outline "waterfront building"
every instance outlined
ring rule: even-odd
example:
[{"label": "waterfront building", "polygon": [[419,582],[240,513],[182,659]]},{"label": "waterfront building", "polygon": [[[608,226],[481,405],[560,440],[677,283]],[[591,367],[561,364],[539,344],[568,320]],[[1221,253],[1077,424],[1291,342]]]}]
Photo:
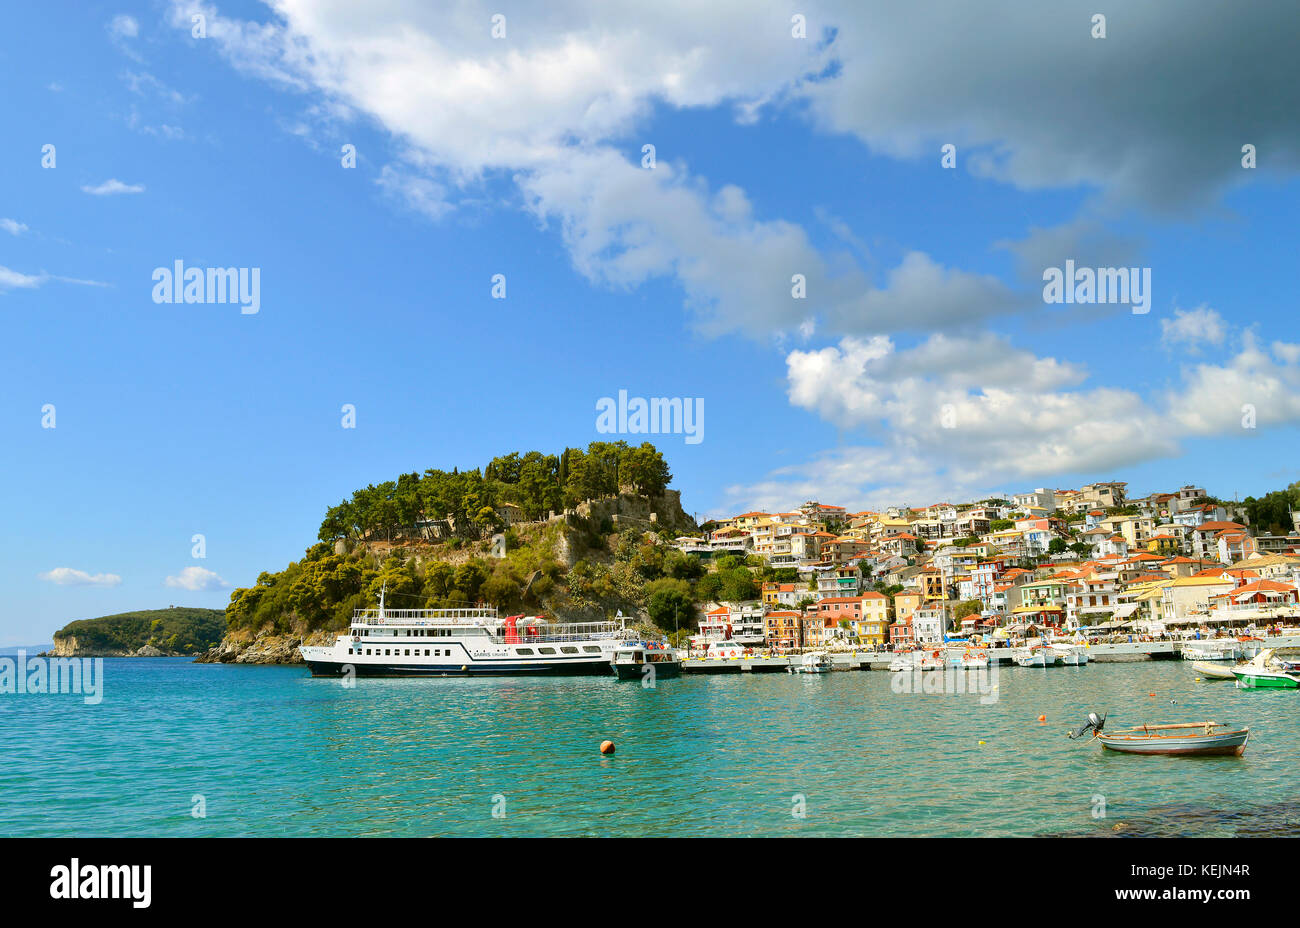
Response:
[{"label": "waterfront building", "polygon": [[911,649],[916,646],[916,638],[910,617],[905,620],[896,621],[889,626],[889,638],[891,647],[894,651]]},{"label": "waterfront building", "polygon": [[855,567],[842,566],[834,569],[818,577],[817,582],[817,598],[821,600],[832,597],[855,597],[861,592],[861,579],[859,570]]},{"label": "waterfront building", "polygon": [[893,595],[893,609],[896,622],[910,622],[913,614],[921,605],[922,598],[920,593],[904,591]]},{"label": "waterfront building", "polygon": [[771,607],[795,607],[802,599],[814,596],[803,584],[767,582],[762,585],[762,597],[765,605]]},{"label": "waterfront building", "polygon": [[1212,596],[1233,589],[1237,584],[1230,578],[1203,576],[1179,577],[1161,588],[1161,620],[1168,624],[1175,624],[1208,619],[1209,603]]},{"label": "waterfront building", "polygon": [[942,603],[929,603],[916,609],[912,614],[911,622],[915,640],[921,646],[942,643],[945,630],[944,610]]},{"label": "waterfront building", "polygon": [[786,651],[800,647],[803,613],[797,610],[779,610],[768,612],[764,619],[767,646],[775,650]]}]

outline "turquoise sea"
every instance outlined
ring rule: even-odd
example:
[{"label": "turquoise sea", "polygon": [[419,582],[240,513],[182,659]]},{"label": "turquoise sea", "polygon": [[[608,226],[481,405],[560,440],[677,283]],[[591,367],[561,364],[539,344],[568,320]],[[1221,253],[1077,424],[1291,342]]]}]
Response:
[{"label": "turquoise sea", "polygon": [[[89,706],[77,695],[0,695],[0,737],[9,761],[0,768],[0,834],[56,836],[587,836],[945,836],[1290,834],[1300,822],[1300,692],[1238,690],[1230,683],[1198,683],[1189,664],[1173,661],[1048,669],[1001,668],[994,701],[984,705],[977,694],[895,693],[889,672],[697,676],[661,681],[656,689],[605,678],[359,680],[353,689],[298,668],[192,664],[186,659],[106,659],[103,702]],[[1064,736],[1092,710],[1109,713],[1109,725],[1206,720],[1249,724],[1253,735],[1243,758],[1148,758],[1111,754]],[[613,757],[597,751],[606,738],[618,745]]]}]

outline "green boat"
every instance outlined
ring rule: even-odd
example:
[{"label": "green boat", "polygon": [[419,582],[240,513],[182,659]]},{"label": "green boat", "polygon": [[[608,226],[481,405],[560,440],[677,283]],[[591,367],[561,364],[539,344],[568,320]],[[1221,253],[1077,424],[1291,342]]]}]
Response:
[{"label": "green boat", "polygon": [[1265,649],[1250,661],[1236,666],[1232,671],[1237,680],[1237,685],[1246,688],[1272,688],[1293,689],[1300,688],[1300,648],[1285,648]]}]

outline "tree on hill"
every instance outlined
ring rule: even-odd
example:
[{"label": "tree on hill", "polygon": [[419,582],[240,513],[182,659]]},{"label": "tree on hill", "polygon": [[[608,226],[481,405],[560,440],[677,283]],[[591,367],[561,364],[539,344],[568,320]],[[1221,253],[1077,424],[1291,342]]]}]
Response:
[{"label": "tree on hill", "polygon": [[1293,530],[1294,525],[1291,514],[1292,510],[1300,509],[1300,480],[1291,484],[1285,489],[1271,492],[1258,499],[1248,496],[1243,502],[1250,525],[1257,534],[1285,534]]},{"label": "tree on hill", "polygon": [[444,471],[433,469],[399,475],[398,479],[356,490],[351,497],[328,509],[319,529],[318,539],[331,542],[340,538],[389,541],[417,535],[416,523],[422,519],[450,521],[458,537],[475,540],[488,531],[498,531],[504,523],[498,508],[507,502],[518,506],[529,520],[539,519],[566,506],[618,493],[620,484],[632,486],[641,495],[662,495],[673,477],[661,453],[649,442],[635,448],[620,442],[593,442],[585,449],[567,449],[560,455],[547,455],[537,451],[515,452],[492,459],[481,473],[478,469]]},{"label": "tree on hill", "polygon": [[54,633],[55,641],[75,637],[80,652],[134,652],[147,645],[168,653],[195,654],[213,647],[221,640],[226,628],[225,614],[220,610],[186,607],[174,607],[167,609],[136,611],[73,621]]}]

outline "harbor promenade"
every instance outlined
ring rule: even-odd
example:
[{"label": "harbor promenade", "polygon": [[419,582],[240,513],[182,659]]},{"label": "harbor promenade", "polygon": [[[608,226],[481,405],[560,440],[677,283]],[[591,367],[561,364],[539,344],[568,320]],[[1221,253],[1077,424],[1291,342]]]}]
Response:
[{"label": "harbor promenade", "polygon": [[[1180,659],[1183,646],[1196,640],[1165,640],[1096,643],[1087,645],[1089,663],[1112,663]],[[789,656],[754,656],[726,659],[689,658],[683,661],[682,672],[688,674],[786,672],[792,660]],[[893,653],[863,650],[851,652],[828,652],[834,671],[859,670],[887,670],[897,655]],[[1012,647],[978,648],[988,655],[991,664],[1013,665]],[[1300,634],[1266,637],[1261,647],[1300,647]]]}]

